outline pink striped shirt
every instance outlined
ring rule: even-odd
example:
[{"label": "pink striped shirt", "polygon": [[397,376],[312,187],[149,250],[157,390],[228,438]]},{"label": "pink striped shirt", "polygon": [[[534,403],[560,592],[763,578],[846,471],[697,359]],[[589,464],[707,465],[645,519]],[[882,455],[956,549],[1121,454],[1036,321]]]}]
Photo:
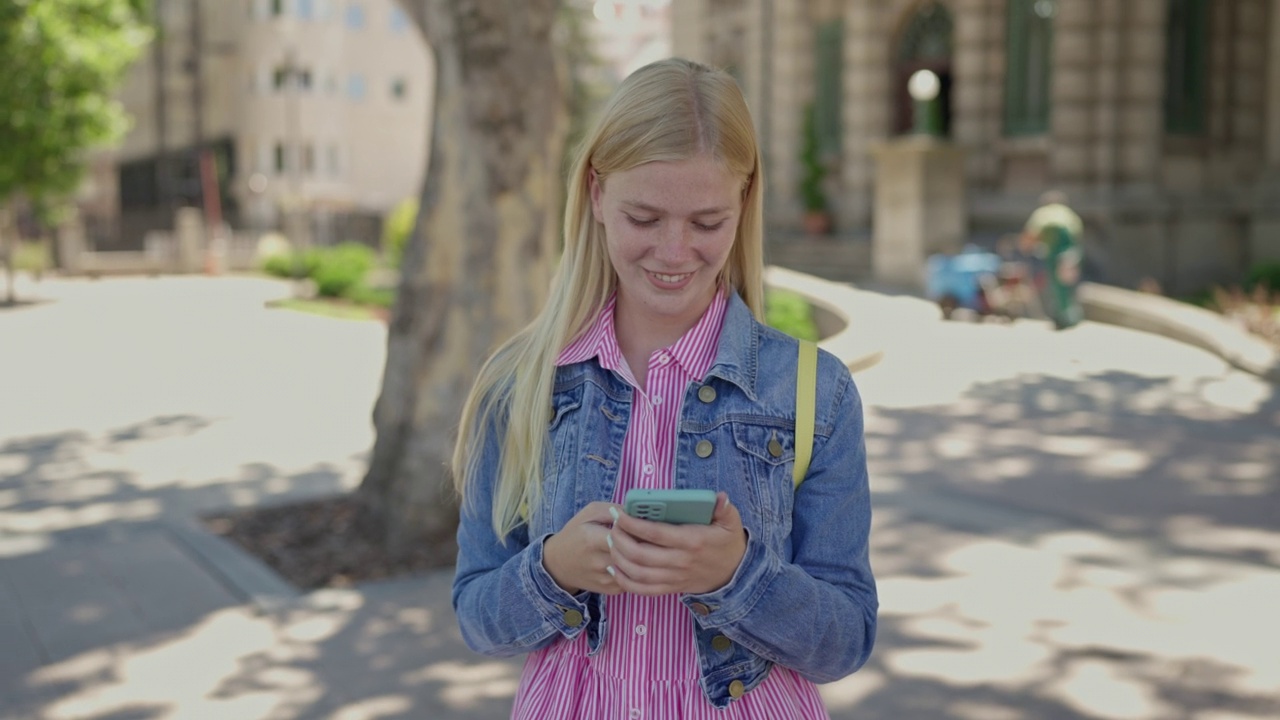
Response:
[{"label": "pink striped shirt", "polygon": [[[625,594],[604,598],[608,629],[605,643],[595,657],[588,657],[585,632],[572,641],[562,638],[527,657],[511,718],[522,720],[604,719],[653,720],[812,720],[828,718],[816,686],[791,670],[775,666],[762,684],[719,711],[706,698],[700,686],[692,616],[675,595],[653,597]],[[649,360],[645,392],[640,390],[620,350],[615,333],[614,312],[616,298],[609,300],[590,329],[562,352],[556,363],[563,366],[597,357],[602,367],[616,372],[633,387],[633,409],[624,440],[619,478],[613,502],[620,504],[630,488],[667,488],[671,487],[680,404],[690,383],[700,382],[714,360],[727,304],[725,291],[718,293],[699,322],[672,346],[654,352]]]}]

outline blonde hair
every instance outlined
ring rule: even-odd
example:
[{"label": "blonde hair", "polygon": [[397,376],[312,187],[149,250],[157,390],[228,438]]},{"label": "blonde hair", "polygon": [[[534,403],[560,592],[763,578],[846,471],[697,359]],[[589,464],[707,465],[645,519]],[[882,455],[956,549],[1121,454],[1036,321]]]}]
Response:
[{"label": "blonde hair", "polygon": [[467,490],[478,468],[487,434],[502,426],[501,455],[494,489],[492,520],[497,537],[504,538],[536,511],[539,503],[556,360],[560,352],[591,325],[615,289],[616,277],[605,247],[604,228],[592,217],[589,178],[593,169],[602,182],[610,174],[655,161],[678,161],[707,153],[743,179],[743,209],[732,248],[721,281],[738,293],[757,318],[763,317],[762,176],[758,145],[750,114],[738,85],[727,73],[686,60],[673,58],[652,63],[632,73],[619,85],[580,147],[568,181],[564,223],[564,250],[546,304],[532,322],[503,345],[484,364],[464,406],[452,461],[456,489],[467,502]]}]

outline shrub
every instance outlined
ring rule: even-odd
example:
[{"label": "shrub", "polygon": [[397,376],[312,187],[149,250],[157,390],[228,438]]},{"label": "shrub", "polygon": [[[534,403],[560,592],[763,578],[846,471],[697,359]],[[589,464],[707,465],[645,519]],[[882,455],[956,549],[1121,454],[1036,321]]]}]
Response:
[{"label": "shrub", "polygon": [[308,268],[308,275],[315,281],[318,294],[327,297],[341,297],[360,284],[366,274],[376,261],[376,254],[370,247],[357,243],[344,243],[335,247],[322,250],[311,250],[303,259],[303,266]]},{"label": "shrub", "polygon": [[383,227],[382,248],[388,263],[392,267],[399,267],[403,254],[404,249],[413,230],[418,213],[419,203],[415,198],[407,198],[396,205],[388,217]]},{"label": "shrub", "polygon": [[13,254],[14,269],[18,271],[25,271],[37,276],[49,270],[52,266],[51,254],[47,243],[43,241],[35,242],[21,242],[17,244]]},{"label": "shrub", "polygon": [[354,286],[347,291],[345,297],[354,303],[385,308],[390,308],[394,303],[396,295],[395,290],[391,288],[373,288],[362,283]]},{"label": "shrub", "polygon": [[1245,284],[1246,290],[1252,290],[1259,286],[1266,288],[1269,292],[1280,292],[1280,262],[1255,264],[1248,273]]},{"label": "shrub", "polygon": [[812,306],[800,295],[787,291],[770,289],[766,291],[766,323],[772,327],[799,339],[815,341],[819,340],[819,332],[813,318]]}]

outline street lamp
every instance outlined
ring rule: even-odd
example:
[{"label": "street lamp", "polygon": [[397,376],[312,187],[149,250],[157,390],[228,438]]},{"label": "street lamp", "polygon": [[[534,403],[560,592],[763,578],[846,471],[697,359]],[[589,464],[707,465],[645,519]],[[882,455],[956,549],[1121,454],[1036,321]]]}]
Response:
[{"label": "street lamp", "polygon": [[927,69],[921,69],[912,74],[908,81],[908,91],[914,101],[914,112],[913,133],[922,135],[937,136],[941,134],[939,111],[937,99],[941,89],[941,82],[937,74]]}]

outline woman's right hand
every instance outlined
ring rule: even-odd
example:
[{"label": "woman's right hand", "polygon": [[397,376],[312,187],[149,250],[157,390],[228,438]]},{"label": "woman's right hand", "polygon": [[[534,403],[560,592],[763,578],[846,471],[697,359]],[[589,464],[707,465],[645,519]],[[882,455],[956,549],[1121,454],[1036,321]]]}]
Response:
[{"label": "woman's right hand", "polygon": [[622,592],[613,575],[606,570],[612,563],[611,553],[606,539],[612,527],[612,518],[609,511],[614,505],[604,502],[593,502],[578,513],[557,533],[546,539],[543,550],[543,565],[557,585],[572,595],[584,590],[605,595],[616,595]]}]

